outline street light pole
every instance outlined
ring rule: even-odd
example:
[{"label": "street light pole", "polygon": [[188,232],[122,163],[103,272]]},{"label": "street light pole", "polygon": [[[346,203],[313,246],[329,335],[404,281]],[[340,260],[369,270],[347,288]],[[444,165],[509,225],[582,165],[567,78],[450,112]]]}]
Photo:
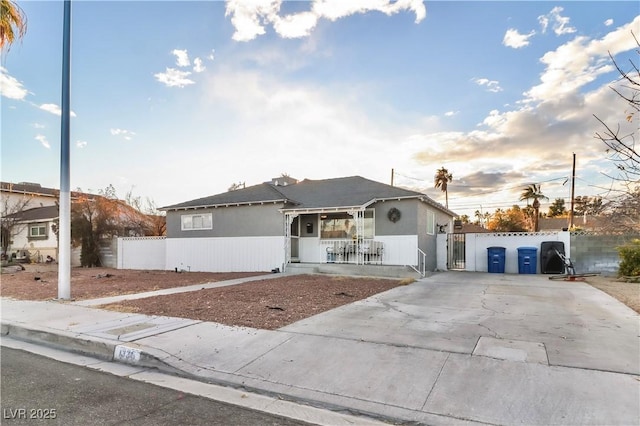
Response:
[{"label": "street light pole", "polygon": [[64,0],[63,46],[62,71],[61,122],[60,180],[59,209],[59,234],[58,238],[59,248],[58,271],[58,299],[71,299],[70,276],[71,253],[70,184],[70,65],[71,33],[71,0]]}]

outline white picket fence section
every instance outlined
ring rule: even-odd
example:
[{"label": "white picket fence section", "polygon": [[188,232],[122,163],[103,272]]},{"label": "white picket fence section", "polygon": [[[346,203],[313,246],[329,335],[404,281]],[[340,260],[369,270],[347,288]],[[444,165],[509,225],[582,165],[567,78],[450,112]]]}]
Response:
[{"label": "white picket fence section", "polygon": [[120,237],[117,242],[117,269],[161,270],[167,270],[166,263],[166,237]]}]

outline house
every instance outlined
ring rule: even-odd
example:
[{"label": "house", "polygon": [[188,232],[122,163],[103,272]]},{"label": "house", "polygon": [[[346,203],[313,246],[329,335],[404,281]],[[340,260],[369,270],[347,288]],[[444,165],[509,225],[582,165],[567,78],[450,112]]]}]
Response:
[{"label": "house", "polygon": [[49,255],[54,260],[57,256],[57,238],[58,206],[54,206],[38,207],[24,210],[3,219],[12,221],[11,230],[12,234],[6,236],[12,240],[10,245],[12,249],[7,255],[18,261],[29,262],[44,262]]},{"label": "house", "polygon": [[257,271],[285,268],[292,263],[337,263],[395,265],[406,265],[425,270],[436,270],[436,235],[440,229],[451,229],[455,214],[424,194],[366,179],[358,176],[331,179],[296,181],[290,178],[278,178],[261,184],[160,208],[166,211],[167,235],[166,253],[167,267],[201,271]]},{"label": "house", "polygon": [[[607,219],[603,217],[593,216],[584,214],[586,215],[574,215],[573,226],[572,230],[594,231],[604,229],[606,229]],[[560,231],[569,229],[569,217],[554,217],[550,218],[539,218],[539,231]]]},{"label": "house", "polygon": [[[1,217],[2,257],[11,258],[22,261],[39,262],[46,261],[48,256],[57,259],[57,244],[58,200],[59,190],[46,188],[34,183],[21,183],[17,184],[2,182],[0,186],[2,213]],[[86,216],[101,214],[107,214],[106,223],[103,227],[105,232],[99,238],[101,264],[111,266],[109,258],[113,257],[112,250],[113,242],[110,238],[115,235],[135,236],[152,235],[161,235],[164,231],[164,216],[144,214],[120,200],[112,199],[97,195],[78,192],[71,192],[72,207]],[[80,249],[74,246],[71,258],[72,266],[80,265]]]},{"label": "house", "polygon": [[463,234],[472,233],[488,233],[493,232],[478,224],[472,223],[461,223],[458,225],[454,223],[454,233],[465,233]]}]

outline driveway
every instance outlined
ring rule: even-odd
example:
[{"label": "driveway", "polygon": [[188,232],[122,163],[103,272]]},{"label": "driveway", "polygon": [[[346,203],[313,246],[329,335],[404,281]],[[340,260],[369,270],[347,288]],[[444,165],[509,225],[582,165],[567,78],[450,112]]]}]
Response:
[{"label": "driveway", "polygon": [[437,274],[410,285],[393,289],[368,299],[344,306],[285,327],[282,331],[357,340],[462,354],[487,356],[493,358],[640,375],[640,324],[638,314],[608,295],[582,282],[550,281],[547,276],[454,272]]}]

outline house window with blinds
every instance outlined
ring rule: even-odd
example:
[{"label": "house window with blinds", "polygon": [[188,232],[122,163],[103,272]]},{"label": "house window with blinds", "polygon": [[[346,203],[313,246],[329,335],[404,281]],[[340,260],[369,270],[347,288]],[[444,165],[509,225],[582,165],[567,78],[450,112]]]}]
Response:
[{"label": "house window with blinds", "polygon": [[427,234],[431,235],[435,234],[435,215],[433,212],[429,211],[428,213],[427,211],[427,228],[426,230]]},{"label": "house window with blinds", "polygon": [[47,228],[46,224],[42,223],[36,223],[38,224],[33,224],[29,225],[29,236],[28,234],[29,239],[46,239],[47,237]]},{"label": "house window with blinds", "polygon": [[212,213],[207,213],[205,214],[201,214],[181,215],[181,227],[182,231],[199,230],[208,230],[212,229]]}]

